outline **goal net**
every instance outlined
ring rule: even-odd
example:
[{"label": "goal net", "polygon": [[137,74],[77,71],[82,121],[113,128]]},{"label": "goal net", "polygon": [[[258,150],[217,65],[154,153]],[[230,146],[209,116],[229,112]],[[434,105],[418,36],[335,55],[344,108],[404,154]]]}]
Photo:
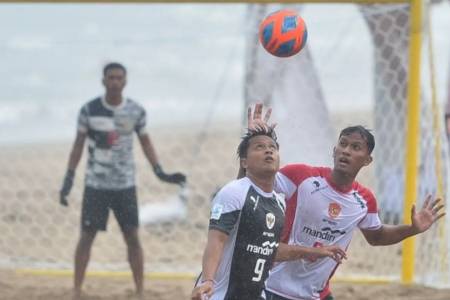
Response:
[{"label": "goal net", "polygon": [[[308,43],[300,55],[285,59],[276,58],[265,53],[256,40],[258,22],[267,14],[282,7],[278,5],[252,5],[249,11],[252,21],[247,45],[246,102],[262,101],[274,108],[274,119],[279,123],[278,130],[282,161],[315,164],[332,165],[331,153],[340,130],[347,126],[359,124],[372,128],[376,139],[373,164],[362,171],[358,178],[375,192],[382,221],[389,224],[403,223],[403,211],[404,201],[408,124],[408,104],[409,53],[411,12],[409,4],[334,4],[326,8],[329,12],[322,19],[316,17],[324,7],[305,4],[293,6],[306,20],[308,31]],[[443,219],[427,233],[417,239],[415,260],[403,259],[401,245],[386,247],[370,247],[359,232],[350,244],[349,259],[338,270],[336,277],[345,280],[397,280],[401,278],[402,263],[415,264],[415,281],[436,286],[448,286],[450,282],[448,278],[448,239],[447,220]],[[447,192],[448,149],[443,124],[443,115],[437,102],[433,85],[432,47],[426,47],[430,41],[427,28],[427,10],[425,10],[425,21],[422,27],[423,45],[420,104],[419,148],[417,188],[417,204],[419,208],[428,193],[446,198]]]},{"label": "goal net", "polygon": [[[262,50],[257,37],[258,24],[265,15],[283,6],[254,4],[222,5],[181,4],[105,5],[101,8],[87,5],[19,7],[24,19],[30,20],[29,28],[17,26],[18,34],[13,37],[6,33],[0,47],[13,65],[11,74],[2,73],[7,99],[0,101],[0,258],[0,268],[43,271],[72,272],[74,252],[79,233],[86,150],[77,170],[68,208],[58,205],[58,193],[66,168],[78,110],[84,102],[101,92],[101,69],[103,62],[119,61],[129,68],[127,94],[147,108],[149,131],[164,170],[185,172],[188,178],[186,189],[158,182],[135,140],[138,199],[143,220],[140,235],[145,255],[145,271],[155,277],[192,277],[200,271],[202,253],[206,240],[211,197],[221,186],[236,177],[238,165],[235,153],[243,127],[247,105],[260,100],[273,108],[273,121],[277,122],[283,164],[294,162],[331,166],[331,155],[339,130],[348,125],[361,124],[373,129],[376,140],[373,164],[361,172],[358,179],[375,191],[383,221],[390,224],[402,223],[405,182],[405,162],[408,121],[407,88],[409,75],[410,9],[409,4],[312,4],[290,5],[304,16],[309,33],[307,45],[298,56],[282,59],[274,58]],[[427,192],[447,196],[448,149],[443,123],[442,103],[436,100],[433,85],[427,22],[424,22],[421,72],[420,137],[416,202],[419,208]],[[402,265],[402,246],[370,247],[357,232],[349,248],[349,259],[339,269],[335,278],[357,280],[400,280]],[[436,286],[449,286],[448,237],[448,220],[444,219],[427,233],[416,238],[416,259],[405,263],[415,264],[415,281]],[[125,245],[117,224],[111,214],[107,233],[98,234],[93,246],[88,271],[115,272],[129,271]],[[99,22],[111,14],[127,22],[127,27]],[[14,8],[13,4],[0,12],[3,22],[13,22]],[[64,35],[48,24],[51,19],[67,26]],[[27,30],[32,29],[48,34],[28,36]],[[15,68],[21,75],[13,76]]]}]

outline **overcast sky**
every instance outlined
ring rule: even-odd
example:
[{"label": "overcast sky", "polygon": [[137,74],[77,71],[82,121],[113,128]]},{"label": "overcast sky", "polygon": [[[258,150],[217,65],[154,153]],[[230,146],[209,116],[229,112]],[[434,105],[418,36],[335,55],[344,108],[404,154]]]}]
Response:
[{"label": "overcast sky", "polygon": [[[36,130],[36,119],[44,117],[39,124],[41,132],[52,127],[54,137],[71,137],[78,108],[89,99],[102,93],[101,78],[101,68],[107,62],[113,60],[122,62],[129,68],[129,82],[125,93],[144,104],[149,111],[150,122],[163,124],[189,116],[194,117],[201,125],[211,107],[220,118],[240,117],[242,109],[245,43],[246,4],[221,5],[211,4],[126,4],[0,4],[0,50],[2,61],[0,72],[0,85],[2,92],[0,99],[0,126],[13,131],[17,137],[26,136],[30,127]],[[318,67],[339,77],[339,72],[326,65],[340,58],[352,59],[351,50],[356,40],[348,30],[363,30],[364,24],[357,20],[357,11],[346,5],[311,5],[301,12],[308,25],[308,44],[318,56],[327,58],[327,64],[322,59],[318,59]],[[445,3],[436,6],[433,10],[439,86],[444,86],[449,57],[450,7]],[[0,142],[11,136],[10,132],[0,135]],[[329,106],[337,105],[330,100]],[[360,103],[367,106],[371,103]]]}]

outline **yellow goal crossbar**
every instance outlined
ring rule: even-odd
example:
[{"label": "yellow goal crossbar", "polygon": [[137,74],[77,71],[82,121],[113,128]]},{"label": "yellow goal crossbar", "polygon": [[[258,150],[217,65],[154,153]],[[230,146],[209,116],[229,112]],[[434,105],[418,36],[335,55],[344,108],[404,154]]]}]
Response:
[{"label": "yellow goal crossbar", "polygon": [[304,3],[308,3],[312,4],[317,3],[342,3],[365,4],[388,4],[409,3],[414,0],[281,0],[277,1],[271,0],[249,0],[245,1],[231,0],[220,0],[216,1],[210,0],[196,0],[192,1],[172,0],[96,0],[0,0],[0,3],[35,3],[58,4],[85,4],[106,3],[129,4],[148,3],[169,4],[174,3],[183,4],[239,4],[252,3],[259,4],[282,3],[287,4]]}]

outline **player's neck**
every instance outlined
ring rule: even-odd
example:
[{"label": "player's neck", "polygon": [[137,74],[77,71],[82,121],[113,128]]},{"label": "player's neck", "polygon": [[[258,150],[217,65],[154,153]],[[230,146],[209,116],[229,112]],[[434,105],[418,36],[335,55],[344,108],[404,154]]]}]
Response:
[{"label": "player's neck", "polygon": [[273,192],[274,183],[275,177],[275,175],[265,176],[255,176],[251,173],[247,173],[247,177],[257,186],[262,190],[267,193],[269,193]]},{"label": "player's neck", "polygon": [[115,106],[117,106],[121,104],[123,100],[122,94],[118,94],[106,93],[105,98],[106,102],[110,105]]},{"label": "player's neck", "polygon": [[345,190],[351,187],[356,177],[347,173],[339,171],[333,169],[331,173],[330,179],[333,184],[338,188],[341,190]]}]

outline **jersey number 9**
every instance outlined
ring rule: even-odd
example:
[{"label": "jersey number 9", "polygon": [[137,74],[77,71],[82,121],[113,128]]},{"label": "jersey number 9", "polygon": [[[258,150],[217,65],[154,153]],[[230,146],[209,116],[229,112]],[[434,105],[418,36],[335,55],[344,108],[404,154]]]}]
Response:
[{"label": "jersey number 9", "polygon": [[257,275],[252,278],[252,281],[259,282],[261,279],[263,274],[264,268],[266,261],[267,260],[259,258],[256,262],[256,263],[254,271],[255,275]]}]

